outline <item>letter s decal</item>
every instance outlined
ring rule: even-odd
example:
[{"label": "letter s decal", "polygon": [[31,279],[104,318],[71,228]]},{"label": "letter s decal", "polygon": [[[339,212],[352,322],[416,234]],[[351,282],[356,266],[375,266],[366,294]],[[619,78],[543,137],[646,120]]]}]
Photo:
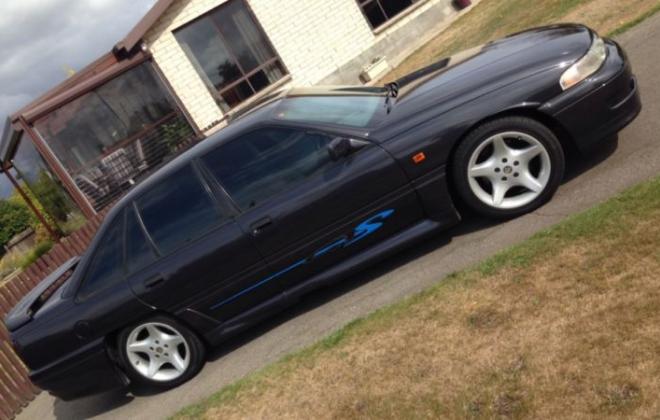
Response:
[{"label": "letter s decal", "polygon": [[352,239],[345,243],[344,247],[351,245],[360,240],[371,234],[382,227],[383,225],[382,221],[390,216],[394,213],[394,209],[388,209],[372,216],[355,227],[354,231],[354,235]]}]

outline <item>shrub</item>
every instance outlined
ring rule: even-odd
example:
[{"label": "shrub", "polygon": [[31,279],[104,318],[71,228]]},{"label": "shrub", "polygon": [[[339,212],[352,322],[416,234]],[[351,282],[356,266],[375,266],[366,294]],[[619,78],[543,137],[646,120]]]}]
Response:
[{"label": "shrub", "polygon": [[23,205],[5,200],[0,200],[0,246],[4,246],[17,234],[30,227],[31,218],[29,210]]},{"label": "shrub", "polygon": [[53,241],[45,241],[38,244],[28,253],[24,257],[20,263],[20,266],[23,270],[32,264],[51,249],[53,245]]}]

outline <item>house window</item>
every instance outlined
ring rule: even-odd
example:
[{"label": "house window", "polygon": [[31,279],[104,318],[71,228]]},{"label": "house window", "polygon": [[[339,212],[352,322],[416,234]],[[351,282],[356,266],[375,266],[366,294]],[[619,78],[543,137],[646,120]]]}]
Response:
[{"label": "house window", "polygon": [[391,19],[419,0],[358,0],[358,3],[369,23],[372,28],[375,29]]},{"label": "house window", "polygon": [[231,0],[210,13],[175,32],[175,37],[199,74],[215,97],[218,104],[224,111],[231,109],[256,93],[284,77],[287,71],[270,43],[243,0]]}]

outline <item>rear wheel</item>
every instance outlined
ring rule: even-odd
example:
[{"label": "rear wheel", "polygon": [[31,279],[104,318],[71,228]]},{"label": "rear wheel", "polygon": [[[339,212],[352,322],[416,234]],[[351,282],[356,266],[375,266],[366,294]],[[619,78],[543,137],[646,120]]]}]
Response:
[{"label": "rear wheel", "polygon": [[488,122],[476,128],[463,140],[456,150],[452,163],[452,173],[457,191],[468,206],[478,213],[489,217],[504,218],[517,216],[534,210],[551,198],[560,184],[564,174],[565,160],[561,145],[552,131],[538,121],[523,117],[507,117]]},{"label": "rear wheel", "polygon": [[196,335],[186,327],[173,319],[165,316],[156,316],[124,329],[118,337],[118,345],[119,355],[128,375],[135,382],[165,389],[177,386],[185,382],[197,374],[204,363],[205,351],[204,345]]}]

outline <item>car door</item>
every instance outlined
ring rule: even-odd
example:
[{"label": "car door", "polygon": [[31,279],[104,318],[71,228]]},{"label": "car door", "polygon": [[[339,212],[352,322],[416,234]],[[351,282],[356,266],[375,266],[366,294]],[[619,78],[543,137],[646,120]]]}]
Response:
[{"label": "car door", "polygon": [[[136,198],[127,219],[127,266],[131,285],[137,296],[150,305],[162,310],[175,313],[182,310],[191,309],[208,314],[213,303],[234,295],[268,273],[267,266],[251,240],[242,230],[234,219],[232,210],[202,179],[197,168],[192,164],[188,164],[165,178]],[[212,311],[213,318],[221,322],[236,315],[257,301],[266,299],[272,295],[272,290],[267,286],[248,297],[234,299],[219,311]]]},{"label": "car door", "polygon": [[303,129],[273,126],[254,130],[221,145],[201,158],[201,162],[230,195],[241,213],[237,220],[242,229],[252,237],[256,246],[268,262],[272,271],[268,277],[260,280],[260,288],[274,282],[289,287],[341,261],[398,232],[422,218],[422,212],[416,195],[401,169],[391,156],[377,144],[363,140],[358,143],[362,146],[346,156],[333,160],[328,152],[328,146],[340,136],[323,132],[311,132]]}]

